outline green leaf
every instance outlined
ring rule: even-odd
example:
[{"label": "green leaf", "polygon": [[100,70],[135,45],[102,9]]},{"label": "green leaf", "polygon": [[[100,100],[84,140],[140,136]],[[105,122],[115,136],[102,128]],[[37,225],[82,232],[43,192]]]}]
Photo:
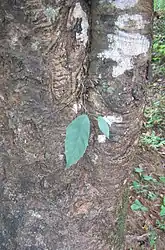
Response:
[{"label": "green leaf", "polygon": [[154,193],[150,191],[149,190],[147,197],[148,199],[153,201],[157,199],[157,195]]},{"label": "green leaf", "polygon": [[133,181],[133,183],[132,183],[135,190],[138,189],[142,188],[141,187],[141,184],[137,181]]},{"label": "green leaf", "polygon": [[[142,188],[141,190],[135,192],[140,193],[147,193],[149,191],[147,190]],[[142,187],[143,187],[143,186],[142,185]]]},{"label": "green leaf", "polygon": [[163,204],[165,207],[165,195],[163,198]]},{"label": "green leaf", "polygon": [[90,123],[89,119],[87,115],[84,114],[79,116],[71,122],[68,126],[66,130],[65,149],[66,163],[67,163],[66,167],[68,168],[72,165],[76,163],[84,154],[88,145],[90,130]]},{"label": "green leaf", "polygon": [[144,206],[143,205],[140,201],[136,199],[132,205],[131,204],[131,209],[134,211],[139,211],[137,210],[141,211],[145,211],[143,212],[148,211],[148,208]]},{"label": "green leaf", "polygon": [[98,124],[99,128],[104,135],[109,139],[109,125],[108,124],[102,116],[98,116],[97,121],[98,119]]},{"label": "green leaf", "polygon": [[147,181],[149,181],[153,180],[152,176],[143,175],[143,179]]},{"label": "green leaf", "polygon": [[148,185],[141,185],[139,181],[134,181],[133,180],[132,185],[134,189],[137,193],[143,193],[148,192],[148,190],[144,189],[148,187]]},{"label": "green leaf", "polygon": [[161,218],[163,216],[165,216],[165,206],[163,205],[161,205],[161,209],[160,214]]},{"label": "green leaf", "polygon": [[165,183],[165,177],[159,177],[160,181],[163,183]]},{"label": "green leaf", "polygon": [[157,235],[155,231],[153,230],[152,230],[149,235],[149,242],[151,247],[154,247],[154,250],[156,250],[155,246],[156,248],[156,245]]},{"label": "green leaf", "polygon": [[154,180],[152,176],[144,175],[142,176],[145,181],[153,181]]},{"label": "green leaf", "polygon": [[144,170],[141,168],[136,168],[133,170],[137,173],[142,173]]},{"label": "green leaf", "polygon": [[165,230],[165,225],[164,221],[156,220],[156,225],[157,225],[159,229],[164,230]]}]

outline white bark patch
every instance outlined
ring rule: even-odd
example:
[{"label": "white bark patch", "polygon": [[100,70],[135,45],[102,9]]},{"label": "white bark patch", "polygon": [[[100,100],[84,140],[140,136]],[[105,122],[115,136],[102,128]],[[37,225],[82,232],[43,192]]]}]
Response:
[{"label": "white bark patch", "polygon": [[104,0],[100,0],[99,2],[100,4],[107,3],[107,2],[108,1],[108,3],[113,3],[111,4],[115,5],[116,8],[124,9],[134,7],[138,2],[138,0]]},{"label": "white bark patch", "polygon": [[77,33],[76,34],[76,39],[83,43],[84,45],[85,46],[88,40],[88,30],[89,26],[88,19],[86,14],[83,10],[80,4],[81,3],[76,3],[75,7],[72,14],[75,19],[80,18],[82,18],[81,26],[82,30],[81,34]]},{"label": "white bark patch", "polygon": [[[148,53],[147,52],[150,46],[150,43],[148,39],[144,36],[138,33],[130,33],[118,30],[117,29],[116,34],[108,34],[108,38],[109,48],[98,54],[98,57],[107,59],[109,58],[117,62],[117,66],[113,66],[113,70],[112,75],[114,77],[118,77],[118,76],[123,74],[126,70],[131,70],[133,67],[133,56],[137,56],[144,53]],[[121,17],[119,17],[117,21],[117,25],[122,27],[123,25],[123,18],[121,23]],[[135,19],[134,20],[132,15],[130,19],[136,22],[137,22],[137,16],[139,15],[135,15]]]},{"label": "white bark patch", "polygon": [[98,142],[100,143],[104,143],[106,140],[106,136],[104,135],[98,135]]},{"label": "white bark patch", "polygon": [[79,103],[74,103],[72,109],[77,115],[78,111],[82,110],[81,109],[81,104]]},{"label": "white bark patch", "polygon": [[[138,3],[138,0],[116,0],[112,3],[117,7],[115,8],[125,9],[133,7]],[[111,0],[109,1],[112,2]]]},{"label": "white bark patch", "polygon": [[119,16],[117,21],[115,22],[116,26],[118,26],[119,29],[125,29],[125,27],[128,31],[128,29],[131,30],[144,29],[145,24],[149,23],[148,22],[148,21],[143,20],[142,16],[138,14],[132,15],[125,14],[120,16]]},{"label": "white bark patch", "polygon": [[29,211],[30,214],[32,214],[30,215],[39,219],[43,217],[38,213],[32,210]]},{"label": "white bark patch", "polygon": [[123,119],[122,116],[118,116],[112,115],[114,116],[105,116],[103,117],[106,122],[107,122],[110,127],[112,127],[110,126],[114,123],[122,123]]},{"label": "white bark patch", "polygon": [[95,164],[97,164],[97,162],[99,158],[97,154],[94,154],[93,157],[92,162]]},{"label": "white bark patch", "polygon": [[62,161],[64,159],[64,155],[60,154],[59,156],[59,160]]},{"label": "white bark patch", "polygon": [[19,47],[21,51],[21,45],[19,39],[19,35],[15,30],[11,30],[9,33],[9,43],[10,47],[14,50],[16,49],[16,46],[20,46]]},{"label": "white bark patch", "polygon": [[32,50],[37,51],[39,48],[39,43],[40,42],[36,41],[32,43],[31,46]]}]

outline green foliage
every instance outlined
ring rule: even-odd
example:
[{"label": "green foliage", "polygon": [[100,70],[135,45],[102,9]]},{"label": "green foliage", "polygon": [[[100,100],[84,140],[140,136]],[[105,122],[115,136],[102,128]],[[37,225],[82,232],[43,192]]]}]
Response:
[{"label": "green foliage", "polygon": [[133,183],[133,188],[136,190],[142,189],[140,188],[142,187],[141,184],[137,181],[133,181],[132,185]]},{"label": "green foliage", "polygon": [[165,8],[163,11],[159,12],[160,18],[157,20],[155,20],[153,28],[154,28],[153,44],[152,59],[152,63],[153,73],[157,75],[163,75],[165,71],[165,66],[164,68],[165,62],[165,24],[164,26],[165,18]]},{"label": "green foliage", "polygon": [[155,131],[152,131],[151,135],[145,135],[143,134],[141,138],[141,142],[146,145],[150,145],[152,147],[156,149],[157,148],[162,147],[160,146],[165,145],[165,139],[160,137],[156,135]]},{"label": "green foliage", "polygon": [[132,185],[136,193],[147,193],[148,192],[147,189],[148,185],[144,185],[142,184],[138,181],[134,181],[133,180]]},{"label": "green foliage", "polygon": [[151,176],[147,175],[142,175],[142,178],[146,181],[151,181],[156,182],[158,181]]},{"label": "green foliage", "polygon": [[154,248],[154,250],[156,250],[156,247],[157,235],[155,231],[156,230],[152,230],[149,235],[149,242],[150,246]]},{"label": "green foliage", "polygon": [[164,195],[163,200],[160,211],[160,215],[161,217],[165,216],[165,197]]},{"label": "green foliage", "polygon": [[160,215],[161,217],[165,216],[165,206],[163,205],[161,205]]},{"label": "green foliage", "polygon": [[163,176],[164,177],[159,177],[160,182],[165,183],[165,177]]},{"label": "green foliage", "polygon": [[164,133],[165,121],[165,97],[162,84],[164,84],[165,66],[165,9],[165,1],[157,0],[154,3],[155,10],[158,10],[159,19],[155,19],[154,26],[153,46],[152,57],[152,69],[154,77],[154,81],[151,86],[155,95],[154,100],[150,105],[150,106],[145,108],[144,114],[145,118],[144,131],[141,137],[142,144],[150,146],[155,149],[160,151],[165,144],[165,137]]},{"label": "green foliage", "polygon": [[[149,231],[148,238],[151,249],[156,249],[156,245],[157,237],[156,231],[155,231],[157,228],[163,231],[165,231],[165,197],[164,195],[162,199],[162,194],[160,194],[161,187],[162,189],[165,182],[165,176],[160,176],[156,179],[157,178],[154,178],[150,175],[145,174],[145,172],[143,168],[138,168],[137,166],[134,170],[134,179],[132,182],[133,191],[137,194],[138,194],[138,198],[141,197],[145,204],[146,199],[150,200],[146,202],[148,204],[152,204],[151,206],[155,207],[153,208],[158,208],[157,215],[159,219],[161,215],[161,220],[157,219],[155,225],[155,220],[148,225],[146,230],[148,230]],[[144,206],[139,200],[140,199],[136,199],[131,206],[132,211],[146,212],[149,211],[148,207]],[[145,185],[146,181],[148,185]],[[162,201],[160,205],[160,200],[162,200]]]},{"label": "green foliage", "polygon": [[[165,138],[164,130],[165,126],[165,98],[163,86],[164,86],[165,66],[165,11],[162,11],[163,9],[165,10],[165,0],[155,0],[154,3],[155,10],[161,10],[157,13],[159,18],[154,20],[154,30],[152,58],[152,64],[153,82],[149,86],[148,90],[149,94],[148,103],[149,103],[147,108],[145,108],[144,116],[145,116],[143,129],[141,138],[141,142],[146,145],[150,146],[159,151],[159,153],[164,152]],[[156,173],[156,178],[147,173],[141,168],[135,168],[133,178],[131,189],[133,194],[136,198],[142,202],[140,205],[137,201],[132,204],[131,209],[134,211],[141,211],[141,205],[146,207],[150,210],[145,217],[150,216],[150,220],[152,218],[149,214],[153,215],[153,220],[147,221],[144,229],[148,231],[149,235],[148,240],[149,238],[150,249],[156,249],[156,243],[157,239],[156,228],[165,231],[165,198],[162,199],[162,195],[164,192],[165,176],[158,177]],[[153,101],[151,101],[151,95]]]},{"label": "green foliage", "polygon": [[102,116],[98,116],[97,121],[98,119],[98,125],[102,133],[109,139],[109,126],[105,120]]},{"label": "green foliage", "polygon": [[159,229],[165,231],[165,221],[163,220],[156,220],[156,224]]},{"label": "green foliage", "polygon": [[163,198],[162,204],[160,208],[160,216],[164,218],[164,219],[158,220],[156,222],[157,227],[162,230],[164,231],[165,230],[165,195]]},{"label": "green foliage", "polygon": [[135,167],[134,172],[138,174],[140,178],[141,178],[145,181],[151,181],[156,182],[158,181],[154,178],[152,176],[143,174],[144,170],[141,168],[136,168]]},{"label": "green foliage", "polygon": [[153,192],[149,191],[147,195],[147,198],[152,201],[154,201],[159,197]]},{"label": "green foliage", "polygon": [[159,101],[152,103],[151,107],[146,107],[144,115],[146,119],[146,122],[145,127],[148,128],[155,128],[163,129],[165,125],[165,120],[164,122],[165,114],[165,99],[162,97]]},{"label": "green foliage", "polygon": [[163,0],[154,0],[154,10],[165,10],[165,1]]},{"label": "green foliage", "polygon": [[84,154],[88,145],[89,136],[90,132],[90,123],[89,119],[87,115],[84,114],[77,117],[77,118],[70,123],[66,130],[65,150],[66,162],[67,163],[66,167],[69,167],[77,162]]},{"label": "green foliage", "polygon": [[153,179],[153,177],[152,176],[144,175],[143,174],[143,179],[147,181],[152,181]]},{"label": "green foliage", "polygon": [[144,206],[143,205],[137,198],[131,206],[131,209],[134,211],[141,211],[145,212],[148,211],[148,208]]},{"label": "green foliage", "polygon": [[[165,36],[161,34],[157,35],[155,35],[155,38],[153,42],[153,56],[152,61],[155,63],[159,63],[161,66],[164,62],[163,60],[165,56],[165,43],[164,45],[165,40]],[[164,70],[162,67],[161,71],[164,72]],[[159,69],[160,71],[160,68]]]},{"label": "green foliage", "polygon": [[136,168],[133,170],[137,173],[142,173],[144,170],[141,168]]}]

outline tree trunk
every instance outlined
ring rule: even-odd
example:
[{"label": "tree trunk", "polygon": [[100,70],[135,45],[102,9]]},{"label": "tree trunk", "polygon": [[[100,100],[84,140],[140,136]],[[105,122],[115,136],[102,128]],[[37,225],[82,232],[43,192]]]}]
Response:
[{"label": "tree trunk", "polygon": [[[1,58],[0,73],[1,133],[0,138],[1,189],[0,248],[4,250],[51,250],[120,249],[124,249],[124,227],[127,210],[128,189],[127,182],[134,163],[134,154],[138,140],[145,100],[145,89],[148,78],[148,70],[150,54],[150,45],[152,18],[152,1],[120,1],[92,0],[92,2],[83,0],[44,1],[38,0],[14,1],[1,1],[0,10],[0,54]],[[65,169],[64,144],[66,127],[77,115],[84,112],[88,114],[92,123],[92,129],[89,146],[85,155],[77,164],[69,169]],[[110,123],[111,138],[106,140],[98,130],[95,120],[96,115],[106,116]]]}]

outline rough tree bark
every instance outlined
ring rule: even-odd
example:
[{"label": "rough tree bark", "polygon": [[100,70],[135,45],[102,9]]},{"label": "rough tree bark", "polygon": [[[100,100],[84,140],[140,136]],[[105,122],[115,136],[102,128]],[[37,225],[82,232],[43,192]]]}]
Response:
[{"label": "rough tree bark", "polygon": [[[1,120],[0,149],[1,178],[0,193],[1,200],[0,235],[0,249],[5,250],[51,250],[120,249],[124,249],[124,222],[126,217],[128,192],[127,181],[133,165],[134,154],[138,139],[145,99],[145,88],[148,78],[148,65],[150,54],[152,15],[152,1],[134,0],[94,0],[90,1],[80,0],[23,0],[8,1],[2,0],[0,4],[0,111]],[[65,169],[64,147],[65,131],[66,127],[78,113],[87,112],[92,120],[92,131],[89,147],[84,157],[74,166],[69,169]],[[108,116],[112,124],[110,128],[112,136],[110,140],[100,142],[99,132],[92,114]]]}]

